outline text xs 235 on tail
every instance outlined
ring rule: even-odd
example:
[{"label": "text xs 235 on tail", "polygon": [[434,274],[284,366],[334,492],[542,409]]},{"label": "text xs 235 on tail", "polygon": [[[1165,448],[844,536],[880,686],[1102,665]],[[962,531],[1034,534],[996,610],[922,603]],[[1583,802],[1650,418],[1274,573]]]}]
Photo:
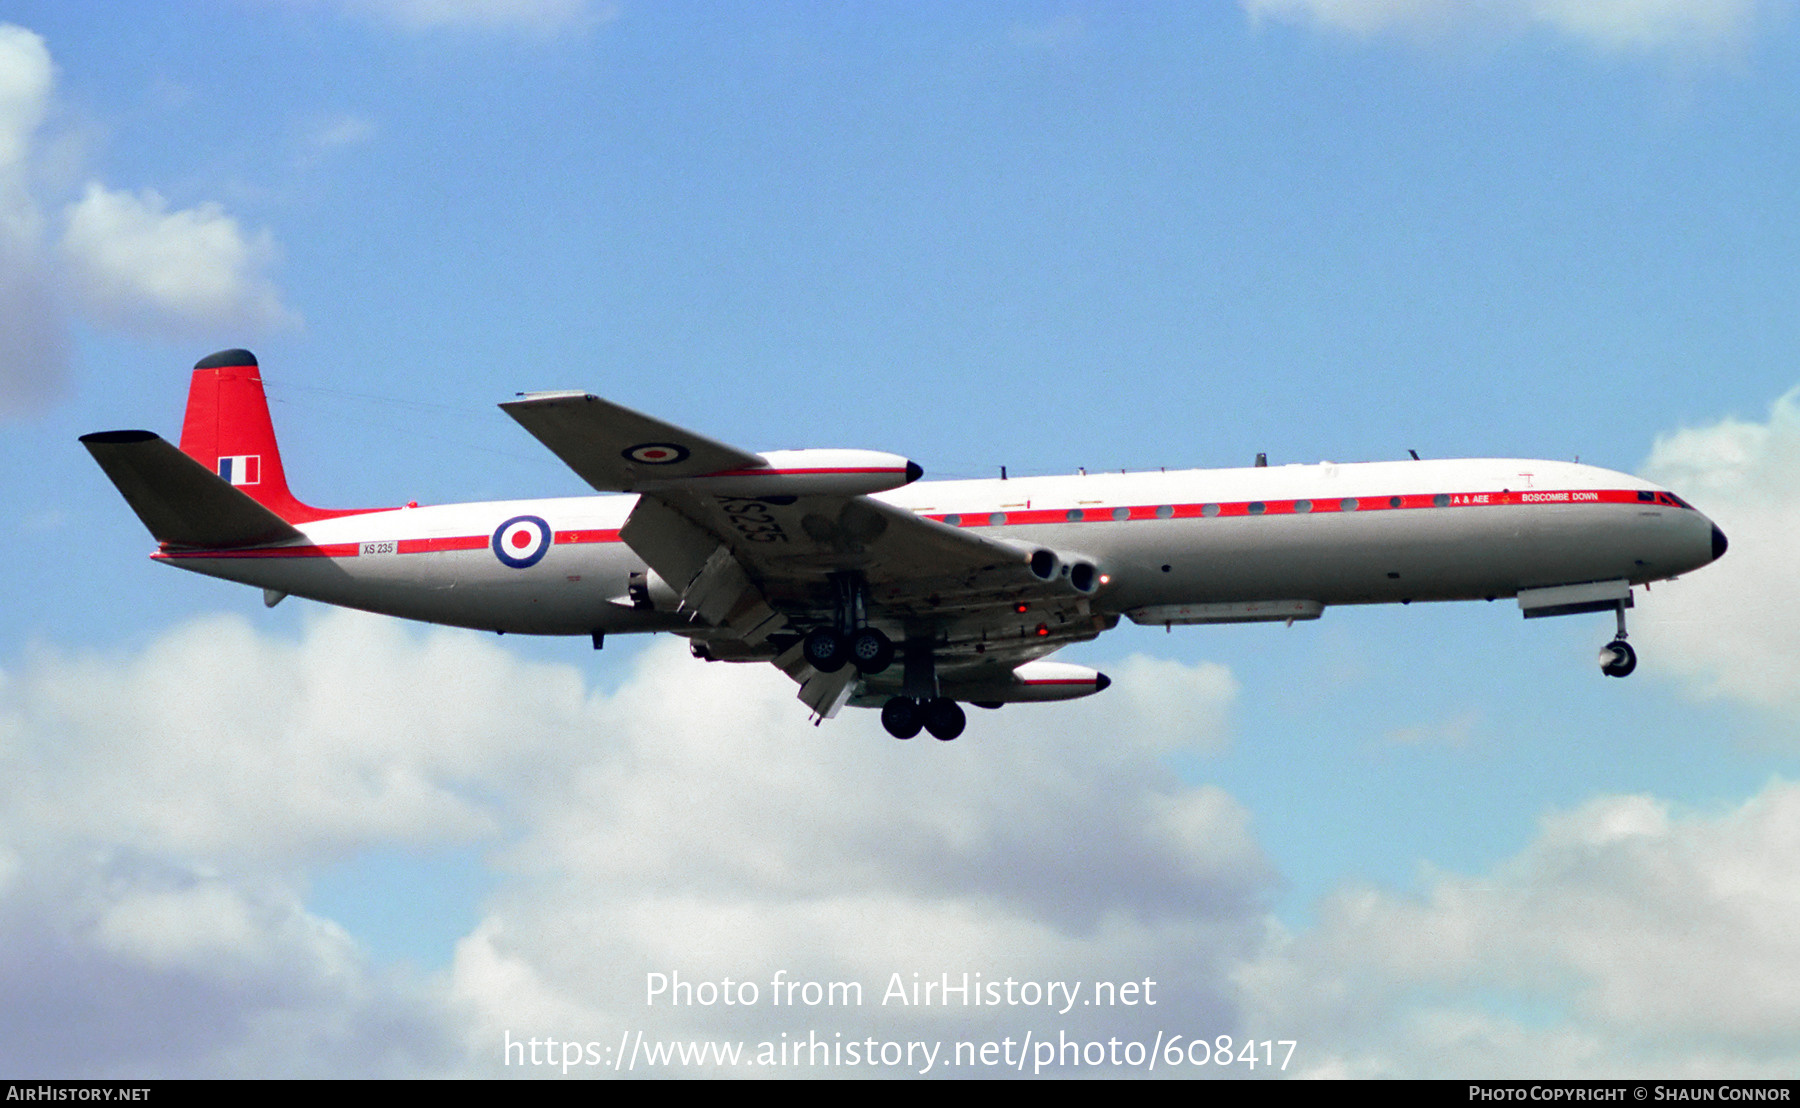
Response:
[{"label": "text xs 235 on tail", "polygon": [[799,684],[799,698],[822,719],[848,705],[877,708],[893,736],[953,739],[965,728],[964,707],[1088,697],[1110,684],[1101,672],[1043,659],[1068,643],[1091,639],[1125,619],[1155,625],[1312,620],[1331,605],[1515,598],[1525,618],[1614,611],[1618,635],[1602,651],[1603,672],[1622,678],[1637,664],[1624,630],[1635,587],[1708,565],[1726,552],[1722,531],[1675,493],[1623,473],[1568,462],[1494,459],[1410,461],[933,482],[907,457],[870,450],[820,449],[751,453],[580,391],[527,393],[499,406],[602,495],[363,510],[314,509],[291,494],[253,354],[227,349],[195,365],[179,449],[147,430],[101,432],[81,439],[159,543],[154,560],[262,588],[269,605],[290,594],[404,618],[501,632],[586,636],[659,631],[686,636],[699,659],[773,663]]}]

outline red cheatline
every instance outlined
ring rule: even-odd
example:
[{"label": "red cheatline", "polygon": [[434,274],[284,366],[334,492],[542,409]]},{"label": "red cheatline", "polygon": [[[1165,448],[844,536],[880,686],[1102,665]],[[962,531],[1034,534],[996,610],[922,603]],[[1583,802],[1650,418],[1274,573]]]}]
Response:
[{"label": "red cheatline", "polygon": [[[1295,514],[1329,515],[1337,513],[1446,508],[1640,503],[1641,498],[1637,489],[1603,490],[1509,490],[1484,492],[1422,493],[1389,496],[1374,494],[1359,497],[1140,505],[1125,506],[1131,522],[1162,518],[1156,509],[1166,507],[1173,518],[1216,517],[1241,517]],[[955,526],[1037,525],[1070,522],[1114,522],[1115,506],[1082,509],[1037,509],[999,513],[931,513],[925,517]],[[1667,494],[1658,494],[1657,504],[1683,507],[1663,497]],[[1262,504],[1262,511],[1251,512],[1252,503]],[[1307,510],[1295,508],[1302,500],[1310,506]],[[1447,504],[1436,503],[1439,496],[1447,497]],[[1080,519],[1071,518],[1078,511]]]}]

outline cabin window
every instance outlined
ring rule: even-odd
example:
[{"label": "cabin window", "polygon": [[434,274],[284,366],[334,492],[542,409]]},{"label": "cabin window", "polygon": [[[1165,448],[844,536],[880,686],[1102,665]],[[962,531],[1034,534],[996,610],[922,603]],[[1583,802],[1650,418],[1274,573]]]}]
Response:
[{"label": "cabin window", "polygon": [[1433,496],[1433,503],[1435,507],[1445,507],[1449,506],[1450,500],[1449,494],[1444,493],[1440,493]]},{"label": "cabin window", "polygon": [[1355,498],[1345,498],[1340,501],[1340,510],[1346,512],[1356,511],[1359,507],[1359,501]]},{"label": "cabin window", "polygon": [[1309,500],[1299,500],[1294,503],[1293,509],[1295,513],[1310,513],[1313,509],[1313,503]]},{"label": "cabin window", "polygon": [[1174,507],[1170,505],[1162,505],[1157,508],[1155,513],[1157,518],[1162,519],[1170,519],[1174,514]]},{"label": "cabin window", "polygon": [[1006,523],[1006,513],[1002,512],[994,512],[987,518],[990,525],[998,526]]},{"label": "cabin window", "polygon": [[1114,509],[1111,514],[1114,521],[1123,521],[1129,518],[1130,514],[1130,508],[1121,506]]},{"label": "cabin window", "polygon": [[961,522],[961,516],[957,514],[949,514],[943,519],[946,524],[952,526],[960,526]]},{"label": "cabin window", "polygon": [[1208,517],[1214,517],[1220,514],[1220,505],[1216,503],[1209,503],[1202,506],[1202,515]]},{"label": "cabin window", "polygon": [[1266,510],[1266,504],[1263,502],[1251,502],[1248,507],[1249,514],[1256,515],[1263,514]]},{"label": "cabin window", "polygon": [[1066,517],[1068,522],[1081,522],[1083,518],[1083,511],[1078,508],[1068,510]]}]

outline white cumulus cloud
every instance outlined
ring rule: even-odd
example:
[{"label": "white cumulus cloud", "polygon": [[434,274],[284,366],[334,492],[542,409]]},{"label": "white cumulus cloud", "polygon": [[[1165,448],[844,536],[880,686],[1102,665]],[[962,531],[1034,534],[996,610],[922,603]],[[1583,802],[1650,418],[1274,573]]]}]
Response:
[{"label": "white cumulus cloud", "polygon": [[[802,724],[790,684],[764,667],[695,669],[679,650],[658,648],[647,655],[635,680],[606,701],[607,740],[543,797],[530,836],[507,855],[516,874],[457,953],[455,986],[464,1002],[485,1013],[490,1051],[507,1029],[613,1043],[624,1030],[776,1041],[782,1033],[983,1038],[1066,1025],[1071,1032],[1128,1034],[1171,1012],[1213,1028],[1233,1022],[1224,968],[1254,943],[1272,876],[1241,805],[1217,788],[1183,785],[1157,760],[1173,729],[1141,708],[1155,705],[1192,720],[1186,739],[1204,748],[1235,689],[1210,666],[1185,674],[1129,662],[1118,670],[1109,714],[1073,712],[1078,706],[1019,706],[977,714],[956,744],[888,739],[871,712],[853,712],[816,730]],[[965,973],[991,980],[1157,980],[1161,1007],[1077,1012],[1058,1022],[1019,1008],[901,1007],[879,1003],[891,982],[962,980]],[[866,1001],[852,1013],[647,1005],[647,974],[758,982],[766,998],[773,979],[860,983]],[[1140,679],[1171,681],[1193,695],[1180,705],[1132,690]]]},{"label": "white cumulus cloud", "polygon": [[[1275,927],[1265,951],[1240,976],[1253,1033],[1300,1037],[1313,1045],[1308,1071],[1338,1076],[1780,1076],[1799,1065],[1800,1002],[1786,986],[1800,966],[1800,935],[1789,922],[1800,909],[1800,883],[1789,862],[1800,847],[1800,785],[1778,780],[1722,811],[1684,812],[1650,796],[1605,796],[1544,820],[1535,839],[1513,858],[1481,874],[1427,873],[1417,896],[1367,886],[1343,889],[1322,905],[1316,925],[1294,932]],[[1777,400],[1762,420],[1732,418],[1659,436],[1642,472],[1679,493],[1721,526],[1731,543],[1723,560],[1653,589],[1653,599],[1634,611],[1631,630],[1647,669],[1678,674],[1700,695],[1755,706],[1785,725],[1800,709],[1800,580],[1791,571],[1800,524],[1800,389]]]},{"label": "white cumulus cloud", "polygon": [[127,330],[153,331],[162,327],[263,331],[295,322],[266,273],[279,256],[270,232],[248,233],[215,202],[173,211],[153,189],[129,194],[91,182],[81,200],[67,207],[61,245],[79,298],[89,315]]},{"label": "white cumulus cloud", "polygon": [[1343,890],[1322,906],[1316,927],[1275,936],[1265,954],[1240,973],[1253,1034],[1298,1037],[1308,1045],[1308,1068],[1322,1075],[1419,1077],[1784,1076],[1799,1066],[1800,998],[1788,986],[1800,961],[1800,935],[1789,922],[1800,909],[1800,879],[1789,862],[1800,845],[1800,786],[1777,781],[1745,802],[1724,812],[1677,814],[1647,796],[1602,797],[1545,820],[1535,841],[1487,875],[1435,874],[1421,895],[1405,896],[1367,887]]},{"label": "white cumulus cloud", "polygon": [[[551,741],[576,742],[570,726],[584,710],[579,678],[571,669],[519,669],[508,655],[471,636],[439,635],[419,645],[399,623],[333,613],[301,644],[263,636],[236,615],[201,619],[170,631],[139,657],[35,653],[13,677],[0,704],[0,726],[29,736],[13,756],[31,758],[1,787],[13,812],[28,814],[34,827],[242,867],[335,859],[371,840],[414,844],[468,840],[496,830],[488,793],[532,778]],[[524,747],[507,739],[519,729],[549,737]],[[528,700],[512,693],[514,683],[531,688]]]},{"label": "white cumulus cloud", "polygon": [[11,1074],[65,1078],[323,1076],[414,1076],[454,1071],[461,1058],[461,1028],[426,984],[373,969],[349,934],[304,909],[295,882],[272,875],[223,875],[211,867],[112,844],[49,840],[9,819],[6,837],[34,839],[8,850],[11,871],[0,907],[0,1064]]},{"label": "white cumulus cloud", "polygon": [[54,103],[55,68],[43,37],[16,25],[0,24],[0,418],[35,410],[57,394],[69,372],[70,327],[75,320],[155,336],[185,336],[205,330],[262,331],[296,322],[269,275],[280,255],[269,231],[247,229],[215,202],[175,209],[153,190],[122,191],[92,180],[80,199],[65,203],[39,195],[41,131]]},{"label": "white cumulus cloud", "polygon": [[0,23],[0,417],[36,408],[57,392],[68,370],[67,334],[52,267],[43,246],[44,218],[32,194],[31,153],[35,136],[48,110],[55,71],[42,38],[20,27]]},{"label": "white cumulus cloud", "polygon": [[[1274,877],[1242,805],[1218,788],[1183,783],[1160,760],[1171,748],[1214,749],[1236,686],[1219,667],[1126,660],[1111,691],[1078,705],[1022,705],[976,715],[962,740],[895,742],[862,710],[814,729],[787,679],[766,667],[698,663],[674,640],[649,645],[612,692],[593,689],[570,667],[521,662],[493,639],[330,610],[292,642],[233,616],[196,620],[129,654],[32,653],[0,677],[0,977],[10,1015],[0,1021],[0,1068],[62,1075],[503,1073],[505,1035],[613,1042],[622,1030],[775,1039],[790,1031],[901,1038],[1007,1035],[1062,1026],[1089,1036],[1145,1032],[1171,1014],[1212,1030],[1236,1020],[1228,967],[1255,950]],[[371,846],[473,844],[488,848],[497,882],[441,979],[379,969],[343,928],[305,908],[307,876]],[[1152,982],[1157,1005],[1100,1010],[882,1006],[889,983],[924,978]],[[767,1004],[746,1010],[647,1008],[647,973],[699,979],[857,981],[866,997],[858,1011],[805,1015]]]},{"label": "white cumulus cloud", "polygon": [[1645,476],[1671,487],[1714,520],[1730,539],[1726,557],[1680,581],[1656,588],[1654,605],[1646,605],[1632,630],[1645,641],[1645,662],[1684,674],[1705,695],[1728,697],[1789,715],[1800,713],[1800,578],[1793,573],[1794,551],[1800,548],[1800,389],[1776,400],[1764,422],[1729,419],[1659,437],[1643,469]]}]

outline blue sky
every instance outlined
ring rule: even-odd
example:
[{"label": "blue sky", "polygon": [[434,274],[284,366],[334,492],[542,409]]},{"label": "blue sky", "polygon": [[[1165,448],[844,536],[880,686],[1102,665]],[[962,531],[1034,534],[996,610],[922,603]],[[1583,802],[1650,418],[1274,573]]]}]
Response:
[{"label": "blue sky", "polygon": [[[1295,1072],[1356,1075],[1793,1073],[1800,1004],[1765,987],[1795,974],[1799,609],[1789,553],[1800,536],[1797,275],[1800,36],[1786,7],[1768,1],[1248,0],[1239,4],[607,4],[592,0],[249,0],[147,9],[127,36],[110,9],[12,4],[0,40],[0,483],[9,510],[0,673],[0,1071],[37,1076],[500,1073],[504,1034],[613,1042],[622,1034],[755,1039],[798,1030],[962,1038],[1057,1030],[1040,1012],[817,1016],[647,1008],[644,972],[765,979],[775,968],[881,984],[891,972],[1165,981],[1166,1006],[1087,1019],[1083,1033],[1299,1039]],[[492,406],[521,390],[580,386],[745,447],[850,446],[901,451],[940,477],[1337,459],[1570,456],[1663,480],[1722,523],[1734,543],[1725,562],[1641,597],[1631,625],[1644,665],[1623,683],[1597,673],[1606,617],[1523,622],[1511,604],[1331,611],[1313,626],[1117,632],[1065,654],[1120,679],[1088,703],[981,714],[957,745],[894,744],[864,712],[813,729],[780,675],[691,662],[677,643],[502,640],[325,611],[151,565],[145,533],[74,440],[87,431],[144,426],[174,436],[194,360],[240,344],[260,355],[295,491],[329,507],[581,493],[583,485]]]}]

